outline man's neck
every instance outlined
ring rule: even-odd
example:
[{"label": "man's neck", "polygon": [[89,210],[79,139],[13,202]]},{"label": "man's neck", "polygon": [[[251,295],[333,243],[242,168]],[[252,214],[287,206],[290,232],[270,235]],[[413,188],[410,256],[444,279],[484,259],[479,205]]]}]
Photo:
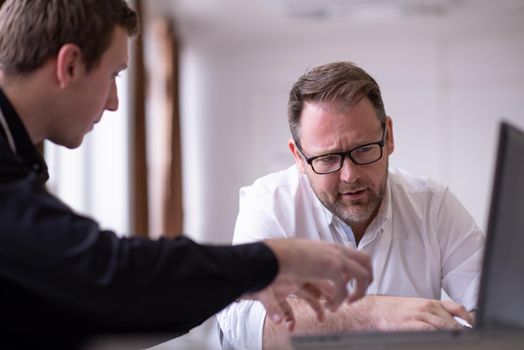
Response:
[{"label": "man's neck", "polygon": [[365,233],[366,230],[369,225],[369,222],[365,222],[367,223],[357,224],[351,224],[350,226],[353,232],[355,240],[357,247],[362,238]]},{"label": "man's neck", "polygon": [[17,77],[8,76],[0,70],[0,87],[6,96],[20,118],[33,144],[37,144],[44,140],[43,124],[44,126],[46,121],[42,117],[42,105],[38,103],[41,99],[39,90],[34,88],[37,85],[30,81],[33,77]]},{"label": "man's neck", "polygon": [[369,219],[364,222],[360,223],[347,223],[351,228],[352,229],[355,240],[357,247],[359,243],[363,237],[366,231],[369,227],[373,221],[379,214],[383,201],[381,201],[377,208],[376,208],[374,212],[369,218]]}]

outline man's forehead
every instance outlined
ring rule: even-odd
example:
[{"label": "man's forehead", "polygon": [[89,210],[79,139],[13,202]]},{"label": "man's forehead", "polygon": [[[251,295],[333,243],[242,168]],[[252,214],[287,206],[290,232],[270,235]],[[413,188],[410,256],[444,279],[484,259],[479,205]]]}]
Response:
[{"label": "man's forehead", "polygon": [[103,58],[109,61],[110,64],[114,66],[114,69],[122,70],[127,68],[129,58],[128,57],[129,36],[125,30],[125,29],[117,25],[114,30],[111,38],[111,42],[109,46],[104,54]]},{"label": "man's forehead", "polygon": [[380,123],[380,121],[376,110],[371,102],[368,98],[364,97],[350,104],[339,100],[329,101],[304,101],[304,106],[301,113],[300,120],[301,124],[305,116],[320,118],[324,117],[339,116],[352,117],[354,109],[357,114],[365,114],[366,117],[374,117],[372,119]]}]

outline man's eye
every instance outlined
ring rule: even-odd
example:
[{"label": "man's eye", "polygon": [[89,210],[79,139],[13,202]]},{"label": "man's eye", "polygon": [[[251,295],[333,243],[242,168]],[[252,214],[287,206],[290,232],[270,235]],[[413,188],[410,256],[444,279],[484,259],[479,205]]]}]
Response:
[{"label": "man's eye", "polygon": [[326,164],[330,164],[338,162],[340,159],[339,155],[325,155],[327,156],[323,156],[316,159],[317,162],[320,162]]},{"label": "man's eye", "polygon": [[353,151],[356,153],[360,153],[360,154],[369,152],[373,150],[374,148],[374,146],[372,145],[368,146],[364,146],[357,149]]}]

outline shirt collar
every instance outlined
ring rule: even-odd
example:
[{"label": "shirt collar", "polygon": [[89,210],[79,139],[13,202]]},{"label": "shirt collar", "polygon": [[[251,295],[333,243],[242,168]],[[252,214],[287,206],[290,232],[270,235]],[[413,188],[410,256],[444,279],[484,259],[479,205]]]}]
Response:
[{"label": "shirt collar", "polygon": [[4,130],[4,126],[0,125],[0,130],[7,138],[9,134],[13,138],[15,149],[13,151],[22,162],[36,172],[39,177],[46,181],[48,178],[47,166],[43,158],[32,143],[28,133],[21,120],[18,114],[0,87],[0,107],[6,123],[7,130]]},{"label": "shirt collar", "polygon": [[385,190],[384,196],[382,200],[377,214],[370,224],[366,230],[366,233],[370,232],[378,232],[391,217],[391,192],[390,188],[389,177],[388,178]]}]

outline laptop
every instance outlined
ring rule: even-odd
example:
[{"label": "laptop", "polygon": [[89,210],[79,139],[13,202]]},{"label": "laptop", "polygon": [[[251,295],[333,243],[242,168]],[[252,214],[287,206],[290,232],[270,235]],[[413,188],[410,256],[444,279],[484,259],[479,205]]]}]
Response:
[{"label": "laptop", "polygon": [[479,293],[478,307],[475,329],[428,331],[338,333],[326,335],[295,336],[291,338],[292,347],[297,350],[314,349],[357,349],[364,350],[387,349],[495,349],[524,349],[524,185],[524,132],[506,122],[501,122],[490,209]]}]

